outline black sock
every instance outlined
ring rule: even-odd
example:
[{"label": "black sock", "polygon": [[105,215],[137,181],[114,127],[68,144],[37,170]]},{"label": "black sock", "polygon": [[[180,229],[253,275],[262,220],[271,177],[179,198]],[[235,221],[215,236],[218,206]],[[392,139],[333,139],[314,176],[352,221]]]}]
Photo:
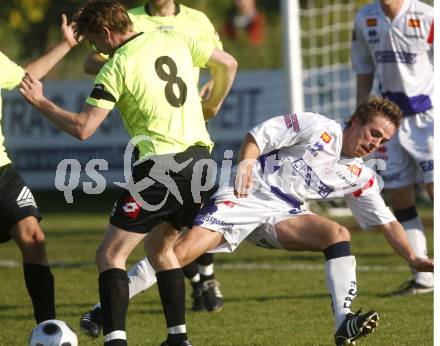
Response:
[{"label": "black sock", "polygon": [[[185,326],[185,288],[183,271],[179,268],[166,270],[156,273],[158,287],[168,329],[169,328],[180,326]],[[167,342],[171,344],[187,340],[186,329],[185,331],[173,333],[168,332]]]},{"label": "black sock", "polygon": [[199,274],[198,266],[196,262],[193,262],[182,268],[184,274],[186,278],[190,280],[193,290],[200,289],[202,285],[202,284],[201,280],[196,281],[192,281],[193,278],[198,274]]},{"label": "black sock", "polygon": [[[114,268],[102,272],[99,276],[99,290],[101,306],[103,327],[103,334],[104,336],[114,331],[125,331],[126,316],[129,300],[128,276],[125,270]],[[122,338],[111,340],[103,344],[107,346],[124,346],[128,344],[125,339]]]},{"label": "black sock", "polygon": [[54,285],[54,279],[49,266],[27,263],[23,263],[23,267],[25,283],[33,305],[34,313],[34,317],[37,323],[51,319],[55,319],[55,308]]},{"label": "black sock", "polygon": [[[206,253],[202,255],[195,260],[198,264],[199,266],[204,267],[211,265],[214,262],[212,253]],[[209,280],[213,280],[215,277],[214,271],[211,275],[203,275],[202,271],[200,270],[199,270],[201,278],[201,281],[202,283]]]},{"label": "black sock", "polygon": [[331,245],[324,249],[323,251],[325,256],[325,260],[328,261],[328,260],[352,255],[351,251],[350,242],[348,241],[343,241]]}]

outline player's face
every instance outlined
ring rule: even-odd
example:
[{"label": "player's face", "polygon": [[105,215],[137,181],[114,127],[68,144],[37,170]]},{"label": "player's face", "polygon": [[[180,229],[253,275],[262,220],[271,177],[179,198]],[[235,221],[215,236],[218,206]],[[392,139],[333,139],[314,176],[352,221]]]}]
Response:
[{"label": "player's face", "polygon": [[396,129],[393,123],[388,119],[380,115],[372,118],[368,123],[361,125],[357,119],[353,119],[352,124],[348,129],[347,136],[344,136],[342,151],[344,155],[351,157],[365,157],[377,150],[381,145],[390,140],[390,139],[395,133]]},{"label": "player's face", "polygon": [[112,47],[110,43],[105,34],[106,33],[92,33],[88,32],[84,34],[85,38],[93,45],[94,45],[98,52],[106,54],[111,54],[112,52]]}]

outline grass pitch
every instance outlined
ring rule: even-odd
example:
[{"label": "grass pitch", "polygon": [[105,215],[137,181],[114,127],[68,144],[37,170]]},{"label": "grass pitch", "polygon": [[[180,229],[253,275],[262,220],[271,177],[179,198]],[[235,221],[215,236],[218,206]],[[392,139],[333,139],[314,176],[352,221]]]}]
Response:
[{"label": "grass pitch", "polygon": [[[332,345],[334,329],[330,300],[325,283],[323,254],[306,252],[291,252],[261,249],[245,242],[234,254],[219,254],[215,256],[216,278],[220,281],[225,300],[223,311],[216,313],[187,313],[187,327],[192,344],[201,346],[242,345]],[[353,304],[353,310],[360,308],[378,310],[380,317],[379,327],[375,333],[359,341],[359,345],[433,345],[433,294],[406,297],[382,298],[380,294],[393,290],[409,277],[409,271],[404,261],[394,254],[381,234],[374,232],[360,232],[351,218],[338,220],[353,230],[352,252],[357,256],[358,297]],[[78,322],[81,314],[97,302],[97,274],[94,263],[94,251],[101,238],[108,219],[107,212],[81,212],[99,204],[102,210],[111,210],[112,198],[104,203],[91,203],[80,208],[51,203],[46,204],[43,197],[42,209],[44,218],[42,225],[46,234],[48,252],[55,278],[57,309],[57,318],[67,321],[77,332],[80,345],[102,345],[102,338],[92,340],[84,336],[79,330]],[[25,289],[20,261],[20,253],[13,242],[0,245],[0,346],[26,345],[29,334],[34,325],[30,300]],[[130,345],[158,345],[165,339],[166,331],[157,289],[153,288],[134,298],[130,303],[127,322],[128,341]],[[431,210],[427,209],[422,213],[430,246],[432,242],[433,217]],[[141,246],[130,256],[130,265],[144,256]],[[189,296],[190,287],[187,282],[187,311],[191,304]]]}]

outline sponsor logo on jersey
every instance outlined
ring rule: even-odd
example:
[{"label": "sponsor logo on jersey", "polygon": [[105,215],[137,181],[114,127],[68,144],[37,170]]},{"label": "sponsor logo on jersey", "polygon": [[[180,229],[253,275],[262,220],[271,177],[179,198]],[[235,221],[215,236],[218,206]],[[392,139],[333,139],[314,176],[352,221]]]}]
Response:
[{"label": "sponsor logo on jersey", "polygon": [[368,31],[368,37],[369,35],[368,43],[371,44],[375,43],[379,43],[379,39],[377,31],[374,29],[372,29]]},{"label": "sponsor logo on jersey", "polygon": [[405,52],[399,51],[377,51],[376,53],[375,51],[375,56],[377,63],[397,63],[412,64],[416,63],[416,59],[417,55],[416,53]]},{"label": "sponsor logo on jersey", "polygon": [[373,27],[377,26],[377,18],[367,18],[366,21],[367,27]]},{"label": "sponsor logo on jersey", "polygon": [[235,203],[231,201],[224,201],[223,204],[230,208],[233,208],[235,205]]},{"label": "sponsor logo on jersey", "polygon": [[21,208],[30,206],[37,207],[33,196],[30,190],[27,186],[24,186],[21,191],[16,200],[17,205]]},{"label": "sponsor logo on jersey", "polygon": [[135,199],[131,196],[130,196],[125,199],[123,206],[122,204],[122,208],[124,215],[132,219],[136,219],[141,209],[141,207]]},{"label": "sponsor logo on jersey", "polygon": [[324,143],[329,144],[332,139],[332,138],[327,132],[323,132],[325,133],[322,133],[320,137]]},{"label": "sponsor logo on jersey", "polygon": [[407,22],[408,27],[413,28],[419,28],[421,27],[421,23],[420,19],[410,18],[409,18]]},{"label": "sponsor logo on jersey", "polygon": [[362,168],[354,164],[350,165],[346,164],[348,165],[346,165],[348,169],[350,172],[358,177],[359,177],[362,171]]},{"label": "sponsor logo on jersey", "polygon": [[284,118],[286,125],[287,128],[291,128],[293,127],[294,132],[299,132],[300,130],[299,123],[297,117],[296,113],[292,114],[284,115]]},{"label": "sponsor logo on jersey", "polygon": [[324,149],[324,145],[322,143],[318,142],[313,145],[307,145],[306,148],[314,157],[317,157],[318,153],[318,151],[322,151]]},{"label": "sponsor logo on jersey", "polygon": [[401,180],[401,176],[400,172],[395,173],[386,175],[386,174],[383,173],[383,171],[378,171],[378,172],[385,183],[386,182],[399,181]]},{"label": "sponsor logo on jersey", "polygon": [[434,167],[434,161],[432,160],[429,160],[425,161],[419,162],[419,164],[423,172],[428,172],[433,171]]},{"label": "sponsor logo on jersey", "polygon": [[327,197],[334,190],[328,186],[319,179],[319,177],[313,170],[302,158],[301,158],[293,162],[293,168],[297,174],[303,178],[307,185],[312,190],[318,193],[323,198]]}]

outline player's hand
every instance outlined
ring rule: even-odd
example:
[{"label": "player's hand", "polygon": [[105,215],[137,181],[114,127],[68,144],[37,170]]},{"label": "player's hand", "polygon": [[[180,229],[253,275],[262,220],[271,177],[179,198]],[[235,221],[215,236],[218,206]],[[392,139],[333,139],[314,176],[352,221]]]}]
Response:
[{"label": "player's hand", "polygon": [[199,96],[200,96],[202,100],[206,100],[210,98],[212,91],[214,87],[214,83],[213,79],[210,79],[209,81],[204,84],[201,88],[199,92]]},{"label": "player's hand", "polygon": [[416,257],[410,264],[416,271],[421,272],[433,272],[434,270],[434,261],[431,259],[422,258]]},{"label": "player's hand", "polygon": [[234,193],[237,198],[243,198],[248,196],[251,191],[253,184],[253,178],[252,174],[254,165],[256,160],[249,160],[244,160],[240,162],[237,168],[237,172],[235,180]]},{"label": "player's hand", "polygon": [[81,37],[77,40],[75,37],[73,28],[74,24],[74,22],[73,22],[68,25],[67,16],[64,14],[62,14],[62,19],[61,30],[63,34],[64,39],[71,48],[72,48],[78,44],[82,39],[82,37]]},{"label": "player's hand", "polygon": [[42,83],[36,78],[27,72],[26,72],[24,76],[20,85],[19,90],[26,100],[32,105],[36,106],[44,99]]}]

